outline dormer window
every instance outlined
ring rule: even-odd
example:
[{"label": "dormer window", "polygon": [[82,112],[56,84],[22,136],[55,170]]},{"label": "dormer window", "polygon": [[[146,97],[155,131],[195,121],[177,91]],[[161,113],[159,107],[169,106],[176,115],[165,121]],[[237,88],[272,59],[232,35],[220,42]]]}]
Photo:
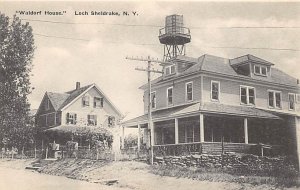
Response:
[{"label": "dormer window", "polygon": [[258,65],[254,65],[254,74],[258,75],[267,76],[267,67]]},{"label": "dormer window", "polygon": [[166,66],[165,69],[165,75],[170,75],[175,73],[175,65],[169,65],[171,66]]}]

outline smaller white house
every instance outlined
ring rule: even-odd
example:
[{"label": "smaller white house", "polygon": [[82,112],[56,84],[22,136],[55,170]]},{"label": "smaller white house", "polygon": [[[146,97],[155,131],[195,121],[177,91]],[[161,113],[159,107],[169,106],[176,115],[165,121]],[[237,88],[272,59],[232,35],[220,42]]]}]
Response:
[{"label": "smaller white house", "polygon": [[[76,83],[76,88],[70,91],[63,93],[46,92],[36,113],[36,124],[38,128],[42,132],[47,130],[68,131],[82,127],[106,129],[112,133],[118,131],[114,129],[118,125],[122,115],[118,109],[96,84],[92,84],[81,87],[79,82]],[[60,138],[59,134],[55,135],[55,133],[47,136],[47,132],[41,140],[45,143],[44,141],[53,142],[64,144],[69,139],[63,138],[65,139]],[[119,143],[119,138],[117,133],[114,137],[114,142]],[[116,145],[112,146],[116,148]]]}]

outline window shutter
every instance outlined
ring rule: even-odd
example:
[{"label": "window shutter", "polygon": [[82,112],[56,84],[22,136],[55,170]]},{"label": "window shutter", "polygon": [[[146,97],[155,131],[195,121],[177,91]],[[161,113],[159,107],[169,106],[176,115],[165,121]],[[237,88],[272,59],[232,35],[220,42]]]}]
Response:
[{"label": "window shutter", "polygon": [[67,113],[66,116],[66,124],[68,124],[69,117],[69,113]]},{"label": "window shutter", "polygon": [[74,114],[74,124],[78,123],[77,122],[77,114]]},{"label": "window shutter", "polygon": [[101,107],[103,107],[103,98],[100,99],[101,103]]}]

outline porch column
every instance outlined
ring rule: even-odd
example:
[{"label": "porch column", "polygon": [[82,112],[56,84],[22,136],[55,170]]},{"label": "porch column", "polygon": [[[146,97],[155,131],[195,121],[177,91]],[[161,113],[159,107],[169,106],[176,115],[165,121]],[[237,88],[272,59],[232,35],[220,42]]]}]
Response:
[{"label": "porch column", "polygon": [[123,125],[122,127],[122,131],[121,144],[121,149],[124,149],[124,140],[125,142],[124,138],[125,134],[124,136],[125,127]]},{"label": "porch column", "polygon": [[178,118],[175,118],[175,144],[178,144],[179,142],[178,128]]},{"label": "porch column", "polygon": [[204,116],[201,112],[200,117],[200,142],[204,142]]},{"label": "porch column", "polygon": [[244,130],[245,144],[248,144],[248,119],[246,118],[244,118]]},{"label": "porch column", "polygon": [[296,144],[297,150],[298,164],[299,169],[298,167],[299,172],[300,170],[300,125],[299,120],[300,118],[296,117],[294,117],[295,121],[296,137]]},{"label": "porch column", "polygon": [[137,141],[138,139],[137,146],[138,154],[140,151],[140,143],[141,145],[140,140],[140,132],[141,126],[142,125],[138,124],[138,137]]}]

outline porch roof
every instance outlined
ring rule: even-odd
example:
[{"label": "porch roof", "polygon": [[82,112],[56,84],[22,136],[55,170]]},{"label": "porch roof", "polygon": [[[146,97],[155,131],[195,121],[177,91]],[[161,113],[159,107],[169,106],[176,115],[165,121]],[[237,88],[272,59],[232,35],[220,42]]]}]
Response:
[{"label": "porch roof", "polygon": [[[203,113],[223,115],[233,116],[248,117],[257,118],[280,119],[277,115],[275,115],[270,112],[253,107],[241,106],[237,106],[227,105],[216,103],[206,103],[202,106],[200,106],[200,103],[195,103],[191,104],[185,105],[153,111],[152,112],[152,117],[153,121],[173,119],[173,118],[178,117],[178,118],[196,114],[199,113]],[[126,121],[122,123],[123,126],[128,127],[134,126],[138,124],[144,124],[148,122],[148,114],[145,114]]]}]

